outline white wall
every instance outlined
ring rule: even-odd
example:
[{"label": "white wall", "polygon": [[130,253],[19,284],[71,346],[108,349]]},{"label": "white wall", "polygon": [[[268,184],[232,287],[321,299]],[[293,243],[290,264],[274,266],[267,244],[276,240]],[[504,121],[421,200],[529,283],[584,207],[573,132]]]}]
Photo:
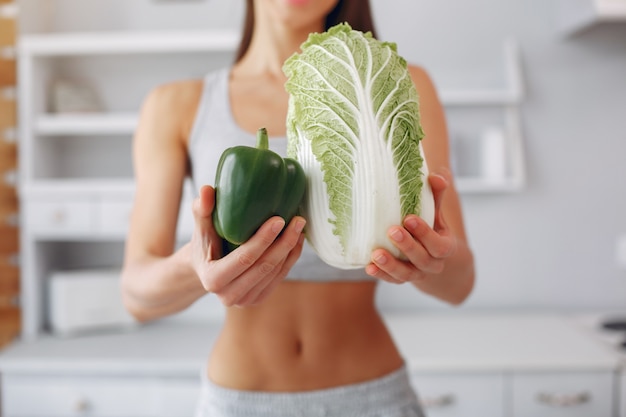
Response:
[{"label": "white wall", "polygon": [[[527,97],[523,105],[523,123],[529,178],[527,189],[517,194],[487,195],[462,195],[469,236],[477,258],[478,281],[476,289],[465,308],[594,308],[626,306],[626,271],[617,269],[614,253],[616,236],[626,233],[626,90],[626,23],[603,25],[571,38],[562,38],[556,31],[556,10],[552,0],[470,0],[463,2],[448,0],[372,0],[380,37],[398,43],[400,52],[412,62],[425,65],[441,89],[502,86],[501,42],[506,37],[513,36],[522,47]],[[236,27],[240,22],[243,0],[169,1],[127,0],[21,0],[24,10],[24,31],[135,29],[183,29],[213,27]],[[384,286],[380,300],[385,308],[437,308],[441,305],[404,289]]]},{"label": "white wall", "polygon": [[225,28],[239,26],[244,4],[244,0],[18,0],[21,8],[24,12],[21,19],[23,24],[21,28],[22,32],[83,31],[114,30],[149,30],[164,29]]},{"label": "white wall", "polygon": [[[598,27],[571,38],[560,37],[556,30],[556,8],[552,1],[540,0],[475,0],[464,2],[445,0],[415,0],[408,2],[397,0],[375,1],[381,38],[398,40],[401,48],[410,60],[426,65],[441,88],[467,82],[475,75],[478,83],[487,83],[478,73],[489,73],[489,56],[504,37],[513,36],[520,43],[523,55],[527,98],[523,106],[523,116],[529,183],[526,191],[515,195],[464,195],[463,200],[469,234],[477,259],[478,275],[477,288],[467,306],[478,307],[617,308],[626,306],[626,271],[617,269],[614,255],[616,236],[626,233],[626,130],[626,22]],[[400,291],[393,291],[397,302],[408,307],[412,301]],[[438,69],[444,64],[451,64],[449,69]]]}]

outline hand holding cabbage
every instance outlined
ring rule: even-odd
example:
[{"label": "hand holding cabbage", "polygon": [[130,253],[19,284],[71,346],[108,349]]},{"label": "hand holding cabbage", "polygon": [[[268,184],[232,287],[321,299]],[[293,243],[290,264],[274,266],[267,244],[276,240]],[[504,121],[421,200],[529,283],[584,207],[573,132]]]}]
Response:
[{"label": "hand holding cabbage", "polygon": [[361,268],[369,263],[372,251],[377,248],[384,248],[398,258],[402,254],[388,240],[387,231],[390,226],[398,224],[409,214],[417,214],[433,226],[435,208],[431,189],[427,180],[428,172],[420,144],[423,134],[420,123],[418,96],[404,59],[398,55],[395,44],[376,40],[370,34],[352,30],[348,24],[340,24],[321,34],[311,34],[302,47],[302,53],[293,55],[285,62],[284,71],[288,78],[286,89],[290,96],[287,120],[288,154],[302,165],[308,180],[306,193],[301,213],[307,220],[306,238],[324,262],[339,268]]}]

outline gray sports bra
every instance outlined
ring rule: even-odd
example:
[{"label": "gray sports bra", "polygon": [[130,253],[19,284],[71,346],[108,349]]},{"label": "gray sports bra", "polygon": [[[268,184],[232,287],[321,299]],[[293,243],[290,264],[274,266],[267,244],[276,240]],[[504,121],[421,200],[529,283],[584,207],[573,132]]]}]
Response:
[{"label": "gray sports bra", "polygon": [[[224,68],[205,75],[203,91],[189,140],[189,157],[191,164],[191,180],[196,193],[202,185],[213,184],[219,159],[224,150],[230,147],[238,145],[255,146],[256,140],[254,135],[241,129],[236,123],[232,115],[228,87],[230,68]],[[365,274],[364,269],[343,270],[332,267],[324,263],[316,254],[312,247],[305,242],[302,254],[298,261],[291,270],[287,279],[313,281],[348,281],[371,280],[375,279]],[[285,157],[287,141],[284,137],[270,138],[270,149]]]}]

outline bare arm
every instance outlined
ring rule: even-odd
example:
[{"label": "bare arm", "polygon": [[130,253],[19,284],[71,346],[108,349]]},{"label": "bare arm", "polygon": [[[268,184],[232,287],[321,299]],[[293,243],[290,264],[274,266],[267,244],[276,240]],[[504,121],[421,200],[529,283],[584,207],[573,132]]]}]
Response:
[{"label": "bare arm", "polygon": [[152,320],[183,310],[208,292],[215,293],[225,305],[252,305],[261,302],[286,275],[301,253],[304,236],[301,232],[306,221],[297,215],[285,228],[284,220],[278,217],[269,218],[252,238],[227,256],[222,257],[221,242],[213,227],[212,214],[215,201],[214,189],[209,186],[202,187],[193,205],[195,225],[191,241],[175,251],[177,220],[184,179],[188,169],[187,164],[186,138],[191,124],[189,117],[195,114],[200,88],[192,83],[179,83],[158,88],[149,95],[143,108],[140,123],[134,139],[134,164],[137,189],[126,247],[122,281],[123,299],[128,310],[140,321]]},{"label": "bare arm", "polygon": [[181,86],[168,85],[157,88],[146,99],[141,113],[140,122],[133,141],[133,160],[135,172],[136,192],[125,252],[125,261],[122,275],[124,300],[128,310],[140,320],[144,321],[168,315],[184,309],[206,293],[192,268],[189,260],[190,254],[187,245],[175,252],[176,227],[183,184],[187,169],[187,160],[183,137],[180,109],[181,102],[193,103],[193,97],[184,97],[185,93],[191,96],[192,86],[186,86],[188,91],[181,91]]},{"label": "bare arm", "polygon": [[436,217],[434,227],[429,227],[419,216],[407,216],[402,227],[396,226],[389,229],[389,239],[408,257],[409,261],[403,261],[393,258],[388,252],[381,249],[375,250],[372,255],[372,262],[366,269],[369,274],[393,283],[411,282],[420,290],[437,298],[452,304],[459,304],[467,298],[473,288],[474,280],[474,270],[473,257],[467,241],[459,197],[454,185],[449,159],[449,143],[444,111],[431,80],[423,70],[410,66],[411,75],[419,93],[421,120],[425,135],[423,145],[425,156],[431,175],[429,179],[435,198]]}]

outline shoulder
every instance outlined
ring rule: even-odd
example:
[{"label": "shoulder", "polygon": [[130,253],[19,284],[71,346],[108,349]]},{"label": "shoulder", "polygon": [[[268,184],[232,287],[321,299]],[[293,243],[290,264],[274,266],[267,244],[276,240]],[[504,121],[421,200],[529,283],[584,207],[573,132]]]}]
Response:
[{"label": "shoulder", "polygon": [[196,105],[201,95],[203,82],[202,80],[186,80],[167,83],[159,85],[152,89],[145,98],[143,107],[155,111],[159,112],[175,110],[175,113],[179,113],[181,109],[190,106]]},{"label": "shoulder", "polygon": [[141,114],[141,122],[146,123],[164,130],[175,133],[179,136],[186,137],[192,123],[202,95],[203,83],[202,79],[170,82],[162,84],[155,87],[149,92],[143,102]]}]

